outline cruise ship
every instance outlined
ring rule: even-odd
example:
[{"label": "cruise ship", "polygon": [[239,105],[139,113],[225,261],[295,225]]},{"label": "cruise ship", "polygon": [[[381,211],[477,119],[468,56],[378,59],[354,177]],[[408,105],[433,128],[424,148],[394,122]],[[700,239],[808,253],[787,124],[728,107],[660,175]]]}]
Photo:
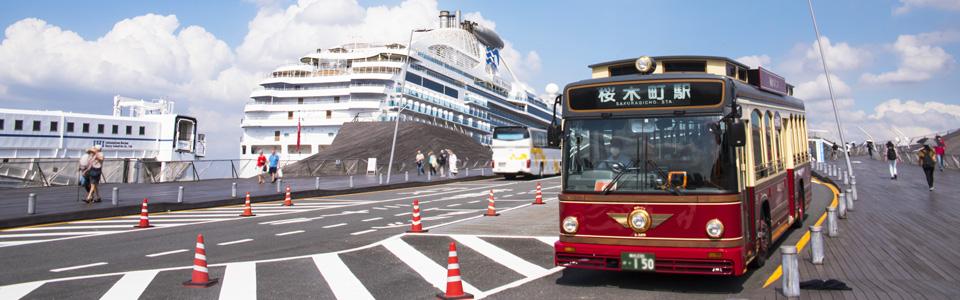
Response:
[{"label": "cruise ship", "polygon": [[252,93],[244,109],[243,130],[240,150],[242,158],[252,159],[261,151],[268,154],[275,149],[286,160],[294,161],[305,158],[329,146],[343,123],[354,121],[414,121],[452,129],[471,137],[481,144],[490,145],[493,126],[524,126],[544,129],[550,122],[551,108],[518,80],[499,54],[504,45],[502,39],[493,31],[469,20],[464,20],[459,12],[441,11],[437,28],[412,30],[408,42],[383,44],[351,43],[327,49],[319,49],[300,58],[299,63],[281,66],[267,74]]}]

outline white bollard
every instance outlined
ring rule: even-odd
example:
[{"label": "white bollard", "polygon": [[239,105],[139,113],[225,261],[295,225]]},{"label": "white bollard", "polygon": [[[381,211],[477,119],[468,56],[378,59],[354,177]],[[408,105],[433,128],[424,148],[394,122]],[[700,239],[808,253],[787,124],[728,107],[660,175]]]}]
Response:
[{"label": "white bollard", "polygon": [[837,237],[839,233],[838,230],[838,221],[835,207],[827,207],[827,226],[828,232],[827,230],[828,237]]},{"label": "white bollard", "polygon": [[429,172],[427,172],[427,180],[428,182],[431,181],[431,173]]},{"label": "white bollard", "polygon": [[28,204],[27,213],[31,215],[36,213],[36,194],[31,192],[28,196]]},{"label": "white bollard", "polygon": [[112,198],[112,205],[117,206],[118,206],[119,202],[119,188],[117,187],[113,187],[112,190],[111,194]]},{"label": "white bollard", "polygon": [[846,200],[846,194],[842,192],[838,195],[837,208],[838,217],[841,219],[845,219],[847,217]]},{"label": "white bollard", "polygon": [[282,179],[278,179],[276,182],[276,192],[279,193],[281,192]]},{"label": "white bollard", "polygon": [[349,187],[352,188],[354,187],[353,176],[349,176]]},{"label": "white bollard", "polygon": [[845,169],[844,168],[843,175],[843,184],[844,186],[848,186],[850,182],[849,179],[849,170]]},{"label": "white bollard", "polygon": [[237,196],[237,183],[235,182],[232,183],[231,198],[236,198]]},{"label": "white bollard", "polygon": [[404,181],[407,182],[409,181],[409,171],[405,171],[404,176]]},{"label": "white bollard", "polygon": [[780,249],[782,257],[782,264],[783,276],[781,281],[782,283],[782,291],[785,297],[800,297],[799,278],[799,270],[796,246],[781,246]]},{"label": "white bollard", "polygon": [[466,175],[464,176],[469,177],[470,175],[470,168],[467,168],[465,173]]},{"label": "white bollard", "polygon": [[383,178],[382,174],[378,174],[379,183],[378,184],[382,185],[383,183]]},{"label": "white bollard", "polygon": [[183,186],[179,186],[178,188],[177,203],[183,203],[183,196],[184,190]]},{"label": "white bollard", "polygon": [[856,201],[858,200],[858,197],[856,183],[855,177],[853,181],[852,179],[851,185],[848,192],[851,194],[853,200]]},{"label": "white bollard", "polygon": [[846,195],[846,210],[851,212],[854,211],[854,204],[853,202],[854,200],[852,196],[852,189],[851,187],[847,187],[845,195]]},{"label": "white bollard", "polygon": [[315,189],[318,190],[320,189],[320,177],[315,177]]},{"label": "white bollard", "polygon": [[483,168],[479,169],[481,170],[481,176],[485,176],[485,169]]},{"label": "white bollard", "polygon": [[810,226],[810,240],[811,262],[816,265],[820,265],[823,263],[824,255],[824,246],[823,241],[822,226]]}]

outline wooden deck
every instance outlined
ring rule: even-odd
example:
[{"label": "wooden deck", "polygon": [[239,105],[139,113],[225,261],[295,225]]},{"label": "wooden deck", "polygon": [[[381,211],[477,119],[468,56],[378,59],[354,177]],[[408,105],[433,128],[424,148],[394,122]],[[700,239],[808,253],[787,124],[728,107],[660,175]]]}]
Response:
[{"label": "wooden deck", "polygon": [[[848,212],[848,218],[839,222],[839,236],[834,238],[825,237],[825,260],[822,266],[811,264],[808,248],[800,253],[800,281],[814,279],[837,279],[852,287],[853,291],[829,291],[801,290],[801,299],[960,299],[960,172],[953,170],[935,173],[935,191],[928,191],[921,167],[914,165],[899,164],[899,181],[889,179],[886,162],[865,157],[855,157],[854,172],[857,176],[859,200],[855,202],[855,211]],[[779,282],[769,288],[780,287]]]}]

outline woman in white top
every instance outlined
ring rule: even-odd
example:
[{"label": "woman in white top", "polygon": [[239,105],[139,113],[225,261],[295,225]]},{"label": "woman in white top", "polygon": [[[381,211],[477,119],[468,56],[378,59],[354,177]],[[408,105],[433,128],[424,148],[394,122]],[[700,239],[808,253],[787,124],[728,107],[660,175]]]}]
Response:
[{"label": "woman in white top", "polygon": [[448,149],[446,149],[448,156],[449,173],[453,176],[457,176],[458,172],[457,163],[458,163],[458,159],[456,155],[452,150]]}]

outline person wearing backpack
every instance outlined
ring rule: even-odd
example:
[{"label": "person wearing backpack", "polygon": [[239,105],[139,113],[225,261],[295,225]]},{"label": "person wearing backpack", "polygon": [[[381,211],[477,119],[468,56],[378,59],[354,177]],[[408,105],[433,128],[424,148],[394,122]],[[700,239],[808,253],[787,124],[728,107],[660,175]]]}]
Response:
[{"label": "person wearing backpack", "polygon": [[923,169],[930,191],[934,191],[934,173],[936,166],[936,161],[935,159],[936,155],[934,151],[930,146],[925,144],[922,149],[918,153],[918,158],[920,164]]},{"label": "person wearing backpack", "polygon": [[887,149],[886,156],[888,162],[890,175],[892,180],[896,180],[898,176],[897,175],[897,163],[899,159],[894,145],[890,140],[886,144]]}]

